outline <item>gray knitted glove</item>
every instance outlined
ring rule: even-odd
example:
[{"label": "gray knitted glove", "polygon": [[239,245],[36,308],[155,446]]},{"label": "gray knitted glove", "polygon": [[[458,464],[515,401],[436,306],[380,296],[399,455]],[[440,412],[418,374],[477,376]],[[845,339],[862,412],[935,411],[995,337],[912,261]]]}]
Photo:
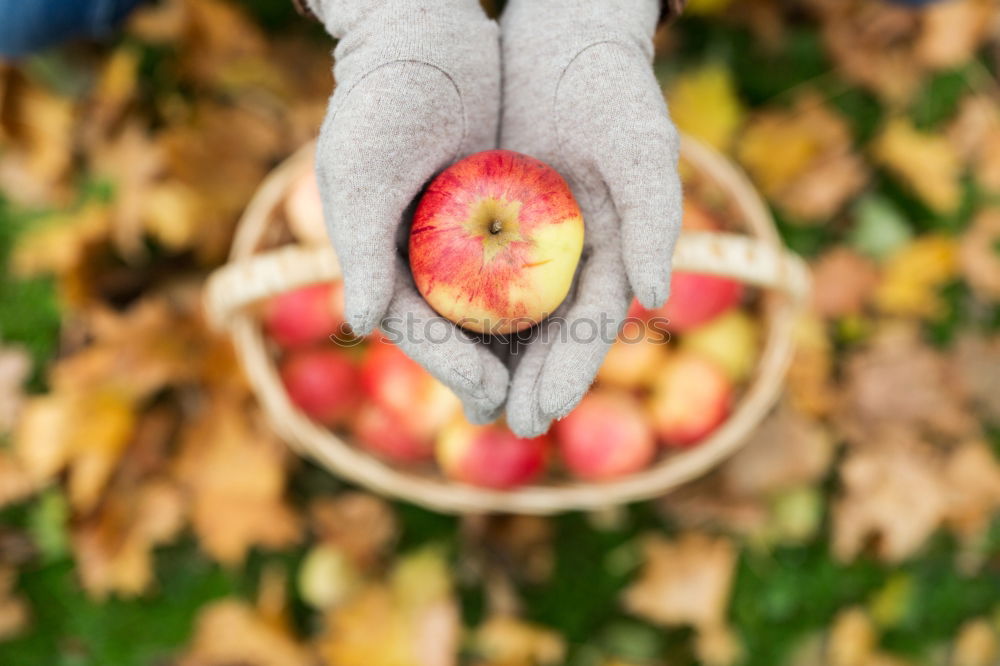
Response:
[{"label": "gray knitted glove", "polygon": [[336,87],[320,136],[317,152],[317,173],[328,229],[344,271],[346,316],[354,332],[366,334],[379,324],[403,350],[461,397],[470,421],[484,422],[496,419],[505,399],[509,375],[501,360],[431,310],[414,288],[405,259],[405,213],[426,182],[447,165],[468,154],[495,147],[499,112],[499,49],[497,25],[485,15],[476,0],[308,0],[312,11],[339,42],[334,52]]},{"label": "gray knitted glove", "polygon": [[507,405],[509,427],[522,436],[537,435],[574,408],[589,387],[626,313],[633,291],[643,305],[651,308],[662,304],[668,296],[671,257],[682,214],[682,192],[677,172],[678,140],[652,69],[652,37],[660,11],[659,0],[511,0],[501,20],[504,97],[500,147],[526,153],[549,163],[566,178],[581,207],[585,223],[585,245],[574,288],[551,320],[542,324],[539,336],[517,355]]}]

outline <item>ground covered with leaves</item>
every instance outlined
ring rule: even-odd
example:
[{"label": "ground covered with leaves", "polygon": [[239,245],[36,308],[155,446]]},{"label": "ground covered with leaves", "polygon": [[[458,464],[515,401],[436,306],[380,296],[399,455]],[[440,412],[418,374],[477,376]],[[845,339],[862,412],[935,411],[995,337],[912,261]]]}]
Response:
[{"label": "ground covered with leaves", "polygon": [[263,175],[317,131],[331,87],[329,40],[278,1],[166,0],[139,12],[112,44],[63,48],[0,69],[0,664],[358,665],[600,665],[992,666],[1000,657],[1000,90],[996,84],[1000,11],[992,0],[955,0],[917,9],[860,0],[703,0],[657,37],[657,68],[676,123],[738,161],[771,203],[786,242],[809,259],[816,275],[813,308],[797,325],[798,348],[781,404],[737,455],[709,476],[653,503],[560,519],[445,517],[353,489],[291,453],[268,428],[226,342],[207,330],[199,305],[207,272],[224,261],[235,222]]}]

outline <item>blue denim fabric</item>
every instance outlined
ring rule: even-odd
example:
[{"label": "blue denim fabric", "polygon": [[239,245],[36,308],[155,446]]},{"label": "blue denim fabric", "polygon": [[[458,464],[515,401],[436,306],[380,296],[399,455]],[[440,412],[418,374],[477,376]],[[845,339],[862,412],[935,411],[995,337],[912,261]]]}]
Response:
[{"label": "blue denim fabric", "polygon": [[98,38],[108,36],[117,24],[140,0],[0,0],[0,57],[7,58],[21,56],[73,38]]}]

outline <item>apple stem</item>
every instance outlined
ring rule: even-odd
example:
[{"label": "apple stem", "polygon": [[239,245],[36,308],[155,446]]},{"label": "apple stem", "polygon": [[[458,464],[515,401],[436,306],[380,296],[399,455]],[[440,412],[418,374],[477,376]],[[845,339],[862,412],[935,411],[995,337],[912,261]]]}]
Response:
[{"label": "apple stem", "polygon": [[491,223],[489,227],[489,232],[493,235],[499,234],[502,228],[502,223],[498,220],[494,219]]}]

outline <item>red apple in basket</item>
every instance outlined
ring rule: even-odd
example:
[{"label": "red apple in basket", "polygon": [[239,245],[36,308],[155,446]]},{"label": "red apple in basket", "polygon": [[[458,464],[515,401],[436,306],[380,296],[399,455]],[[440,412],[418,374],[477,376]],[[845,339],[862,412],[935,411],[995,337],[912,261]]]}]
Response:
[{"label": "red apple in basket", "polygon": [[361,363],[360,374],[360,383],[362,391],[371,401],[385,412],[407,433],[428,448],[434,435],[460,411],[461,404],[453,392],[434,378],[418,364],[382,336],[374,336],[369,343]]},{"label": "red apple in basket", "polygon": [[298,349],[290,351],[280,365],[280,374],[288,394],[293,403],[315,420],[329,426],[335,426],[344,423],[360,402],[358,371],[352,359],[340,348]]},{"label": "red apple in basket", "polygon": [[399,463],[410,463],[430,459],[433,453],[433,442],[431,438],[419,435],[401,419],[392,412],[374,403],[369,402],[362,405],[351,422],[351,432],[357,444],[380,457]]},{"label": "red apple in basket", "polygon": [[499,422],[488,425],[472,425],[463,418],[457,418],[439,434],[435,447],[437,462],[446,476],[469,484],[495,489],[510,489],[527,483],[534,479],[543,471],[551,441],[546,435],[532,438],[520,438]]},{"label": "red apple in basket", "polygon": [[274,297],[265,304],[262,319],[265,333],[281,346],[288,347],[307,345],[330,339],[331,336],[342,333],[344,304],[343,286],[341,282],[335,282],[308,286],[285,292]]},{"label": "red apple in basket", "polygon": [[670,355],[658,372],[648,402],[648,410],[656,434],[665,445],[675,447],[689,446],[701,440],[719,425],[728,415],[732,399],[732,386],[724,371],[711,361],[691,352],[680,351]]},{"label": "red apple in basket", "polygon": [[[646,320],[655,317],[666,319],[666,328],[672,331],[683,332],[707,322],[739,304],[743,294],[743,285],[739,281],[717,276],[676,271],[672,274],[669,300],[665,305],[652,311],[647,310],[634,300],[628,316]],[[691,200],[685,200],[682,222],[683,231],[717,231],[722,227],[713,214],[706,208]]]},{"label": "red apple in basket", "polygon": [[657,446],[651,427],[637,399],[629,394],[597,389],[587,394],[573,411],[555,424],[555,433],[561,457],[569,472],[579,478],[589,480],[607,480],[627,475],[645,468],[655,456]]},{"label": "red apple in basket", "polygon": [[567,296],[582,249],[584,226],[580,210],[566,182],[554,169],[534,158],[512,151],[492,150],[471,155],[450,166],[431,182],[416,208],[409,241],[409,260],[416,286],[428,303],[442,316],[468,329],[480,332],[506,333],[525,329],[552,313]]}]

